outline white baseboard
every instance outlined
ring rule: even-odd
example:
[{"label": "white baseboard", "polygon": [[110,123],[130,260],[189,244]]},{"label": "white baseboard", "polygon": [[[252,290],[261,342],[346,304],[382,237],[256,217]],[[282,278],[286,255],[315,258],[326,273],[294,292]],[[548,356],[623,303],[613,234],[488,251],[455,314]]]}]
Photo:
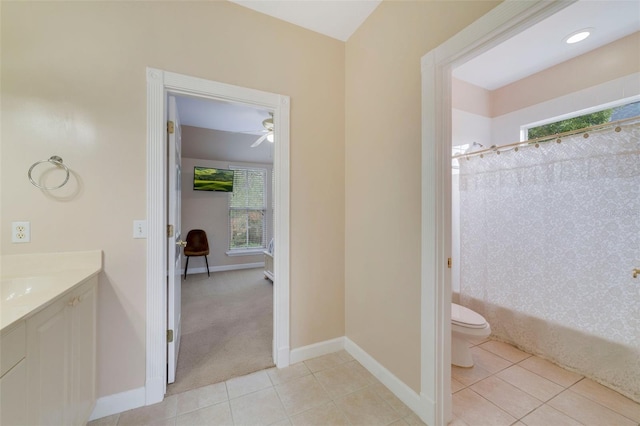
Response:
[{"label": "white baseboard", "polygon": [[391,392],[420,417],[421,420],[427,424],[434,424],[435,404],[428,398],[424,394],[420,395],[408,386],[356,344],[345,336],[344,341],[344,349],[371,373],[375,377],[387,387]]},{"label": "white baseboard", "polygon": [[138,388],[116,394],[111,395],[98,398],[93,411],[89,419],[90,421],[136,408],[145,406],[146,396],[145,387]]},{"label": "white baseboard", "polygon": [[[435,403],[424,394],[418,394],[346,336],[329,340],[294,349],[289,352],[289,360],[291,365],[297,363],[344,349],[352,356],[375,377],[387,387],[397,397],[412,410],[427,424],[435,424]],[[142,387],[121,393],[99,398],[89,420],[93,420],[147,405],[146,400],[145,388]],[[283,361],[287,358],[283,356]]]},{"label": "white baseboard", "polygon": [[290,355],[290,363],[293,364],[338,351],[344,349],[344,337],[337,338],[309,345],[291,350]]},{"label": "white baseboard", "polygon": [[289,346],[285,346],[287,347],[278,348],[277,351],[277,365],[275,365],[279,368],[285,368],[289,366],[291,364],[290,357],[291,354]]},{"label": "white baseboard", "polygon": [[[211,266],[209,269],[210,272],[217,272],[226,271],[247,269],[260,268],[264,268],[264,262],[258,262],[254,263],[238,264],[231,265]],[[188,276],[192,274],[203,273],[207,273],[206,265],[202,267],[189,267],[188,272]],[[181,270],[181,275],[184,276],[184,269]]]}]

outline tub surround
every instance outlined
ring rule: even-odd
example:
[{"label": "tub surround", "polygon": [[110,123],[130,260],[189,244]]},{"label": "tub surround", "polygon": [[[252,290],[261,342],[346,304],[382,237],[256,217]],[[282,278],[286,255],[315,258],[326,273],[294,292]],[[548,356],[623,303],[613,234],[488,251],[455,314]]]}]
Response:
[{"label": "tub surround", "polygon": [[102,269],[102,251],[98,250],[88,251],[34,254],[14,255],[4,255],[0,257],[1,271],[0,291],[1,295],[1,331],[19,321],[43,309],[60,296],[72,291],[75,287],[88,279],[97,275]]},{"label": "tub surround", "polygon": [[508,343],[526,352],[550,361],[566,370],[574,372],[589,378],[627,397],[636,402],[640,402],[640,371],[637,367],[640,351],[637,346],[626,345],[557,323],[539,318],[535,316],[460,294],[466,305],[485,317],[492,327],[492,339]]}]

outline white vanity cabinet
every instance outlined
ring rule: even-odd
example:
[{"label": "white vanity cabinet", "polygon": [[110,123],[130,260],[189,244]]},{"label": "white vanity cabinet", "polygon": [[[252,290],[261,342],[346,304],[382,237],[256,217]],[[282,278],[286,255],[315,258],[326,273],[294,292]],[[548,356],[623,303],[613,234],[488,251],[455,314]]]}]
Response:
[{"label": "white vanity cabinet", "polygon": [[0,255],[0,425],[26,425],[30,426],[49,425],[62,425],[67,426],[86,425],[96,402],[96,336],[98,279],[102,266],[102,252],[98,250],[85,251],[13,255]]},{"label": "white vanity cabinet", "polygon": [[59,297],[48,306],[26,320],[27,346],[26,368],[27,372],[27,424],[36,425],[81,425],[86,423],[94,406],[95,400],[96,318],[97,277],[92,277],[80,284],[70,292]]},{"label": "white vanity cabinet", "polygon": [[0,345],[0,425],[22,425],[27,424],[27,412],[26,408],[27,392],[27,381],[26,362],[25,358],[26,354],[26,330],[25,323],[22,322],[1,332]]}]

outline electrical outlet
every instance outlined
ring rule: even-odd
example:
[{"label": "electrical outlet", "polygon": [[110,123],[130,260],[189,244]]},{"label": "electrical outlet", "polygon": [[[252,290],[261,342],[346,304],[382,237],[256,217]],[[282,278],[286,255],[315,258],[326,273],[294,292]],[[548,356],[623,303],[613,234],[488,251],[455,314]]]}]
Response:
[{"label": "electrical outlet", "polygon": [[147,232],[146,221],[144,220],[134,220],[133,223],[133,238],[146,238],[147,236]]},{"label": "electrical outlet", "polygon": [[12,222],[12,243],[25,243],[30,242],[30,222],[26,221],[21,221],[17,222]]}]

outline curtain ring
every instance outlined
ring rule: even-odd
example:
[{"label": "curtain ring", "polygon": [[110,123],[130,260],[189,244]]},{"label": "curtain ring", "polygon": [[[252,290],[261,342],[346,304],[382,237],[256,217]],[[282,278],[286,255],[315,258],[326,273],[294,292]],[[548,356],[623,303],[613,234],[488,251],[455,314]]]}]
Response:
[{"label": "curtain ring", "polygon": [[[68,181],[70,176],[70,171],[68,167],[64,164],[62,158],[54,155],[47,160],[38,161],[32,165],[29,169],[28,173],[28,177],[31,183],[38,188],[45,190],[51,190],[60,188],[65,185]],[[32,171],[35,167],[42,163],[50,163],[58,167],[63,168],[66,172],[66,176],[64,180],[61,184],[57,186],[47,187],[39,185],[32,177]]]}]

